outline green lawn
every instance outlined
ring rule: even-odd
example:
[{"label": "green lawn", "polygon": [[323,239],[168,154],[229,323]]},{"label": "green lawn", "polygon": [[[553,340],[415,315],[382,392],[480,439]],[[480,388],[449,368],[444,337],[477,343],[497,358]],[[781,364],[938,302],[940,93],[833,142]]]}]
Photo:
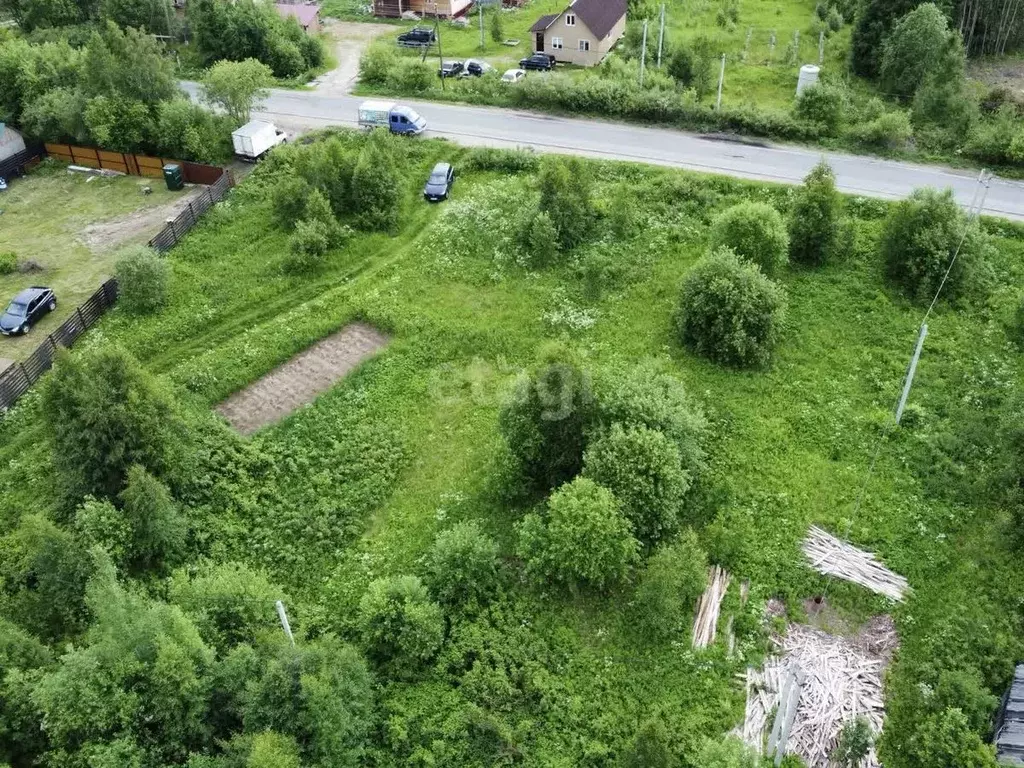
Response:
[{"label": "green lawn", "polygon": [[[353,619],[367,582],[382,575],[418,572],[435,534],[462,519],[477,518],[500,543],[508,594],[495,609],[477,618],[454,617],[440,661],[415,682],[380,679],[373,765],[495,766],[512,755],[524,766],[613,766],[639,723],[655,714],[669,727],[674,752],[690,761],[703,737],[718,739],[741,718],[743,693],[734,676],[762,656],[765,640],[756,620],[741,630],[739,654],[691,651],[685,627],[672,642],[653,643],[635,630],[630,584],[603,595],[528,587],[515,554],[514,524],[529,508],[503,495],[498,410],[511,381],[547,340],[567,342],[597,375],[647,360],[683,380],[712,423],[711,468],[692,504],[703,544],[740,579],[751,579],[756,612],[768,596],[781,596],[798,619],[803,600],[826,591],[838,615],[855,623],[877,612],[895,613],[907,668],[931,659],[938,643],[957,664],[987,652],[989,684],[1002,683],[1021,647],[1018,602],[1024,569],[1009,540],[1005,511],[990,502],[950,496],[922,469],[926,448],[968,417],[986,413],[1024,373],[1024,357],[1008,345],[1001,322],[1024,272],[1024,237],[1010,230],[993,239],[992,260],[997,288],[988,300],[936,312],[913,394],[917,417],[885,442],[859,511],[855,506],[923,313],[884,284],[876,246],[886,203],[851,199],[846,204],[856,235],[844,260],[819,270],[789,269],[779,278],[789,294],[790,320],[778,358],[769,371],[730,371],[694,356],[677,344],[672,321],[680,279],[705,251],[712,215],[739,200],[756,198],[788,211],[792,194],[785,188],[625,164],[589,163],[601,211],[628,194],[638,218],[623,240],[602,231],[560,266],[534,273],[517,265],[514,220],[536,197],[533,174],[464,172],[449,203],[429,207],[417,195],[425,173],[439,158],[459,162],[467,152],[441,141],[403,142],[404,203],[397,235],[359,234],[311,277],[288,277],[280,271],[288,236],[273,226],[268,197],[275,181],[259,168],[169,256],[174,270],[171,303],[155,318],[131,318],[114,309],[94,332],[129,349],[195,405],[208,407],[355,317],[391,332],[394,341],[381,355],[308,407],[237,448],[209,450],[192,516],[205,556],[264,566],[290,593],[297,628],[355,638]],[[805,568],[798,544],[811,522],[850,536],[909,578],[915,594],[898,607],[848,584],[827,581]],[[23,498],[47,483],[23,456],[39,426],[30,402],[0,435],[0,520],[13,519]],[[580,276],[599,263],[607,266],[596,284]],[[910,672],[897,671],[889,685],[915,684]],[[344,133],[349,146],[364,139]]]},{"label": "green lawn", "polygon": [[[45,335],[53,330],[106,280],[112,275],[115,252],[119,246],[147,242],[161,225],[135,231],[129,215],[165,205],[185,193],[168,191],[162,181],[135,177],[95,177],[69,172],[61,165],[47,163],[26,177],[13,180],[6,192],[0,193],[0,252],[14,252],[20,261],[34,261],[43,268],[39,271],[0,276],[0,301],[5,302],[21,289],[33,285],[45,285],[54,289],[59,301],[58,310],[49,315],[25,337],[0,337],[0,357],[22,359],[37,347]],[[104,242],[103,233],[88,234],[87,227],[115,220],[123,221],[124,227],[114,227],[114,243]],[[152,188],[152,195],[143,195],[140,189],[145,186]]]}]

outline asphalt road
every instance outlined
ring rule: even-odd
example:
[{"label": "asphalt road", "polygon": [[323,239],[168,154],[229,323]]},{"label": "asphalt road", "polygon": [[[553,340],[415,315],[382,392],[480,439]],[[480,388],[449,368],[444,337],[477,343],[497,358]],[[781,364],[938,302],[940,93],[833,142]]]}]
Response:
[{"label": "asphalt road", "polygon": [[[568,118],[515,110],[423,102],[403,98],[402,103],[412,104],[428,122],[427,135],[447,138],[462,144],[532,148],[543,151],[649,163],[772,182],[798,183],[824,155],[836,173],[838,187],[846,193],[899,200],[918,187],[952,188],[959,202],[968,207],[979,192],[978,172],[892,161],[870,157],[820,151],[796,146],[738,142],[705,137],[665,128],[652,128],[600,120]],[[267,117],[287,130],[306,129],[334,124],[355,125],[360,97],[325,95],[312,91],[273,90],[256,116]],[[989,183],[983,210],[988,215],[1024,220],[1024,183],[993,177]],[[198,87],[193,83],[182,83],[185,90],[194,95]]]}]

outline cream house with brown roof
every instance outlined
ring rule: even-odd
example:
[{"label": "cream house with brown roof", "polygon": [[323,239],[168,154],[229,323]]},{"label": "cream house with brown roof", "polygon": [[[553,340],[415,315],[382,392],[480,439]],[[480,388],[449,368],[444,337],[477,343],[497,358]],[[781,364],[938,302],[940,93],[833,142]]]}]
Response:
[{"label": "cream house with brown roof", "polygon": [[575,0],[562,12],[541,17],[531,28],[534,52],[552,55],[558,61],[590,67],[600,63],[625,32],[627,9],[627,0]]}]

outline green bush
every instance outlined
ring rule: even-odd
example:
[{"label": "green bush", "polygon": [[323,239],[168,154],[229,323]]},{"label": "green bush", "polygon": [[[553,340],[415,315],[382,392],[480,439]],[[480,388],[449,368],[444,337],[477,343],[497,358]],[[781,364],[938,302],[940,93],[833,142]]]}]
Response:
[{"label": "green bush", "polygon": [[[364,659],[354,648],[330,634],[298,642],[294,648],[283,641],[272,658],[257,660],[254,671],[258,679],[244,680],[239,696],[243,710],[241,719],[248,734],[272,731],[295,738],[300,746],[304,765],[335,766],[339,768],[355,768],[365,764],[366,750],[374,722],[374,683]],[[244,652],[245,645],[237,650]]]},{"label": "green bush", "polygon": [[711,228],[710,242],[713,250],[725,247],[756,265],[767,275],[771,276],[788,262],[789,239],[783,219],[777,210],[767,203],[744,202],[731,207],[716,217]]},{"label": "green bush", "polygon": [[869,721],[864,716],[860,716],[845,722],[839,736],[836,746],[831,755],[832,760],[841,768],[858,768],[867,756],[872,746],[874,738],[874,733]]},{"label": "green bush", "polygon": [[438,535],[427,558],[426,573],[426,582],[435,596],[442,604],[452,606],[484,606],[493,598],[498,586],[498,547],[494,540],[483,533],[475,521],[466,521],[458,524]]},{"label": "green bush", "polygon": [[[885,223],[880,246],[888,279],[917,302],[929,303],[946,275],[944,289],[947,295],[954,297],[963,292],[973,261],[980,255],[982,236],[979,230],[971,225],[955,200],[951,190],[939,191],[927,188],[914,191],[910,197],[897,203],[892,209]],[[950,269],[950,263],[962,239],[960,253]]]},{"label": "green bush", "polygon": [[359,605],[358,622],[369,658],[396,677],[403,678],[415,672],[432,659],[439,649],[443,638],[443,618],[439,606],[430,600],[427,589],[416,576],[397,576],[375,580],[370,584]]},{"label": "green bush", "polygon": [[836,189],[834,174],[826,162],[822,161],[810,172],[796,196],[789,223],[790,253],[792,261],[813,266],[824,265],[834,258],[839,249],[840,222],[842,201]]},{"label": "green bush", "polygon": [[586,430],[591,420],[593,405],[589,379],[578,366],[574,357],[558,346],[542,350],[538,363],[529,375],[521,378],[512,395],[503,406],[499,415],[499,428],[523,478],[530,489],[546,491],[568,481],[581,470]]},{"label": "green bush", "polygon": [[284,262],[286,271],[297,274],[303,274],[313,272],[321,265],[323,257],[330,248],[330,231],[328,225],[318,220],[308,221],[302,220],[296,223],[295,229],[289,240],[289,255]]},{"label": "green bush", "polygon": [[842,13],[836,7],[830,7],[826,20],[828,27],[831,32],[838,32],[842,27],[845,21]]},{"label": "green bush", "polygon": [[584,475],[612,492],[621,504],[622,511],[632,524],[634,535],[643,543],[650,545],[677,531],[684,498],[690,486],[690,477],[682,467],[680,454],[669,438],[660,432],[644,427],[625,428],[615,423],[610,429],[591,443],[584,456]]},{"label": "green bush", "polygon": [[467,170],[484,171],[494,171],[506,173],[533,173],[539,168],[540,159],[536,152],[528,149],[507,149],[487,147],[475,147],[469,151],[464,160],[464,166]]},{"label": "green bush", "polygon": [[300,758],[298,745],[294,737],[282,735],[273,731],[265,731],[253,737],[251,750],[245,764],[245,768],[301,768]]},{"label": "green bush", "polygon": [[0,276],[12,274],[17,271],[18,262],[17,255],[13,252],[2,252],[0,255]]},{"label": "green bush", "polygon": [[379,132],[367,142],[353,170],[351,188],[353,205],[360,227],[367,230],[387,232],[397,227],[402,183],[387,132]]},{"label": "green bush", "polygon": [[688,528],[680,536],[678,540],[658,548],[648,559],[644,570],[640,577],[634,599],[635,607],[643,633],[657,640],[664,640],[686,632],[688,622],[693,613],[697,600],[705,588],[707,581],[707,555],[700,547],[695,533]]},{"label": "green bush", "polygon": [[739,739],[733,736],[728,736],[723,739],[715,740],[707,739],[700,751],[695,764],[703,768],[761,768],[762,762],[759,756],[754,750]]},{"label": "green bush", "polygon": [[595,214],[591,197],[591,182],[589,170],[578,158],[566,158],[558,156],[546,156],[541,160],[539,181],[540,193],[540,211],[547,214],[557,233],[560,247],[567,250],[581,244],[589,235],[593,226]]},{"label": "green bush", "polygon": [[560,244],[558,231],[555,227],[549,215],[543,211],[539,211],[536,215],[526,221],[526,226],[522,235],[523,247],[527,256],[527,263],[531,268],[540,269],[550,266],[558,260]]},{"label": "green bush", "polygon": [[704,259],[691,269],[683,282],[677,316],[677,327],[682,343],[699,354],[720,363],[736,366],[766,366],[779,340],[786,313],[786,299],[783,289],[763,275],[755,265],[742,262],[730,249],[723,248]]},{"label": "green bush", "polygon": [[622,763],[623,768],[672,768],[677,764],[670,747],[670,737],[667,729],[661,719],[652,719],[641,724],[624,756]]},{"label": "green bush", "polygon": [[1013,148],[1016,142],[1024,150],[1024,130],[1020,126],[1020,117],[1014,105],[1003,105],[992,117],[975,123],[965,145],[965,153],[983,162],[1002,164],[1024,160],[1024,152],[1018,158]]},{"label": "green bush", "polygon": [[138,464],[157,476],[169,474],[181,444],[182,426],[176,405],[155,380],[132,356],[116,348],[101,348],[73,354],[60,354],[53,372],[44,381],[41,389],[45,420],[52,444],[55,464],[76,500],[88,494],[113,499],[123,488],[131,466]]},{"label": "green bush", "polygon": [[897,149],[905,147],[913,132],[910,116],[906,111],[898,110],[890,112],[886,112],[874,119],[854,126],[850,131],[850,135],[857,141],[869,146],[887,149]]},{"label": "green bush", "polygon": [[556,490],[548,499],[545,518],[535,513],[528,514],[518,526],[519,538],[519,553],[525,561],[528,573],[540,584],[550,580],[573,586],[588,586],[599,589],[612,586],[624,580],[639,558],[640,543],[633,536],[630,523],[621,512],[620,504],[611,492],[586,478],[579,477]]},{"label": "green bush", "polygon": [[115,266],[115,275],[118,282],[119,302],[124,309],[133,314],[151,314],[162,308],[167,302],[170,275],[171,269],[169,263],[150,248],[143,246],[135,246],[122,252]]},{"label": "green bush", "polygon": [[362,55],[360,61],[359,82],[369,85],[383,85],[387,84],[390,72],[399,60],[392,45],[382,41],[371,44]]},{"label": "green bush", "polygon": [[387,82],[389,88],[400,92],[415,93],[428,91],[434,85],[436,75],[433,63],[423,63],[418,59],[401,58],[393,65],[388,73]]},{"label": "green bush", "polygon": [[708,423],[700,407],[691,398],[682,382],[672,374],[660,370],[652,361],[642,361],[624,367],[608,369],[597,381],[597,421],[600,428],[606,430],[617,422],[627,428],[644,427],[660,432],[670,439],[680,454],[682,466],[693,481],[699,478],[706,468],[705,444],[708,438]]},{"label": "green bush", "polygon": [[184,553],[186,524],[167,487],[142,467],[137,465],[130,468],[124,490],[119,495],[123,513],[132,532],[128,554],[129,568],[136,573],[161,573]]},{"label": "green bush", "polygon": [[1024,351],[1024,294],[1021,294],[1017,301],[1016,308],[1012,316],[1009,328],[1011,339]]},{"label": "green bush", "polygon": [[971,728],[966,716],[959,708],[950,707],[942,711],[928,716],[909,737],[905,752],[913,765],[929,766],[929,768],[996,768],[997,764],[993,748],[985,743],[976,731]]},{"label": "green bush", "polygon": [[798,118],[810,122],[823,125],[825,135],[834,136],[838,134],[844,122],[847,106],[847,97],[843,89],[837,86],[825,83],[820,83],[803,91],[798,98],[795,105],[795,113]]},{"label": "green bush", "polygon": [[293,174],[289,174],[275,181],[270,194],[272,209],[276,223],[283,229],[291,231],[305,215],[308,199],[313,190],[307,181],[303,177]]},{"label": "green bush", "polygon": [[274,606],[277,600],[289,601],[280,587],[272,583],[264,572],[239,562],[225,562],[196,569],[185,568],[175,571],[169,583],[169,601],[180,608],[194,621],[205,641],[222,652],[244,643],[256,644],[264,633],[281,631]]}]

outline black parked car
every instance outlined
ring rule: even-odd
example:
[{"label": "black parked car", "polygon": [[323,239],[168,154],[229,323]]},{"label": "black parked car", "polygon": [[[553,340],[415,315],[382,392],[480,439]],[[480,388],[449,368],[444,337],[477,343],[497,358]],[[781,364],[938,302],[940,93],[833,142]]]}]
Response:
[{"label": "black parked car", "polygon": [[436,41],[435,30],[431,27],[414,27],[413,29],[399,35],[398,40],[399,45],[407,47],[421,47],[433,45]]},{"label": "black parked car", "polygon": [[447,163],[438,163],[434,168],[424,188],[424,195],[425,199],[432,202],[436,202],[448,199],[450,191],[455,179],[455,172],[453,167]]},{"label": "black parked car", "polygon": [[0,319],[0,332],[5,335],[22,334],[28,333],[31,327],[48,313],[56,310],[57,302],[55,295],[50,288],[36,286],[21,291],[10,303]]},{"label": "black parked car", "polygon": [[464,69],[464,65],[462,61],[456,61],[447,61],[443,63],[439,70],[439,75],[441,78],[454,77],[460,75]]},{"label": "black parked car", "polygon": [[553,69],[555,65],[555,60],[553,56],[541,53],[536,53],[528,57],[520,60],[520,68],[527,70],[543,70],[545,71]]}]

